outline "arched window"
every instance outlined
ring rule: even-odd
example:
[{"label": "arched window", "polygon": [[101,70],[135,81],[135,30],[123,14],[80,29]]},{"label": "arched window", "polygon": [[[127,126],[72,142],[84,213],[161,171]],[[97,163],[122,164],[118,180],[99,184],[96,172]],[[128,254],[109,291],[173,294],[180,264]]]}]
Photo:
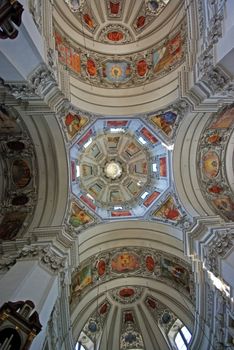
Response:
[{"label": "arched window", "polygon": [[75,350],[86,350],[83,345],[79,342],[76,344]]},{"label": "arched window", "polygon": [[188,349],[188,345],[191,339],[191,334],[187,328],[187,327],[184,326],[178,330],[178,332],[175,337],[175,343],[177,347],[178,350],[186,350]]}]

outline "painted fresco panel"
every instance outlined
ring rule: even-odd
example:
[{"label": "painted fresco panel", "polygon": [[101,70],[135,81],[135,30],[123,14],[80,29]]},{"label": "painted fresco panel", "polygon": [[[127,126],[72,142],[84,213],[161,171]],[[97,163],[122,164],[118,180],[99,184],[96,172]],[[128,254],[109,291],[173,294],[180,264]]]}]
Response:
[{"label": "painted fresco panel", "polygon": [[92,166],[86,164],[82,164],[81,169],[81,173],[83,177],[84,175],[84,177],[92,175]]},{"label": "painted fresco panel", "polygon": [[234,107],[229,109],[223,113],[221,115],[215,122],[211,124],[210,128],[213,129],[215,129],[228,128],[232,126],[234,122]]},{"label": "painted fresco panel", "polygon": [[120,191],[110,191],[110,201],[113,203],[118,203],[122,201],[123,199]]},{"label": "painted fresco panel", "polygon": [[147,128],[143,127],[140,131],[143,136],[149,141],[153,144],[155,144],[159,141],[158,140]]},{"label": "painted fresco panel", "polygon": [[227,196],[222,196],[224,197],[217,198],[213,200],[212,201],[213,205],[220,211],[230,220],[234,221],[234,202]]},{"label": "painted fresco panel", "polygon": [[6,109],[2,106],[0,106],[0,134],[5,134],[16,133],[20,131],[20,128],[13,117],[11,117]]},{"label": "painted fresco panel", "polygon": [[76,165],[75,161],[71,161],[71,173],[72,181],[75,181],[76,179]]},{"label": "painted fresco panel", "polygon": [[125,151],[130,157],[131,157],[137,154],[140,150],[140,148],[133,142],[131,142],[127,147]]},{"label": "painted fresco panel", "polygon": [[178,33],[175,37],[169,40],[164,46],[160,48],[155,50],[153,54],[153,61],[154,73],[158,73],[165,70],[169,70],[169,69],[183,58],[183,41],[181,33]]},{"label": "painted fresco panel", "polygon": [[123,253],[118,253],[115,255],[114,256],[111,261],[111,267],[114,272],[122,273],[125,272],[129,272],[134,271],[140,268],[140,258],[137,254],[129,252],[121,252]]},{"label": "painted fresco panel", "polygon": [[73,293],[76,293],[81,291],[82,290],[87,286],[92,283],[92,278],[91,267],[92,266],[88,265],[84,267],[74,276],[72,284],[73,286]]},{"label": "painted fresco panel", "polygon": [[10,240],[14,239],[21,228],[27,215],[27,213],[16,211],[14,212],[6,213],[0,225],[0,240]]},{"label": "painted fresco panel", "polygon": [[128,123],[128,121],[126,120],[110,120],[108,121],[107,122],[107,127],[125,127]]},{"label": "painted fresco panel", "polygon": [[96,206],[92,201],[92,200],[87,197],[83,195],[81,195],[80,198],[84,203],[88,205],[91,209],[95,211],[96,210]]},{"label": "painted fresco panel", "polygon": [[30,168],[28,162],[22,159],[15,159],[12,165],[12,179],[17,188],[22,188],[26,187],[29,183],[31,179],[31,173]]},{"label": "painted fresco panel", "polygon": [[174,280],[183,286],[188,290],[189,290],[189,284],[190,278],[189,271],[185,268],[177,263],[165,258],[161,258],[161,272],[162,276]]},{"label": "painted fresco panel", "polygon": [[117,148],[120,138],[120,137],[115,136],[111,137],[113,136],[107,138],[108,143],[108,147],[113,149]]},{"label": "painted fresco panel", "polygon": [[92,196],[97,197],[98,197],[98,196],[102,190],[102,187],[97,183],[96,183],[89,188],[89,192],[90,192]]},{"label": "painted fresco panel", "polygon": [[89,140],[93,133],[92,129],[91,129],[77,142],[79,146],[80,146],[85,143]]},{"label": "painted fresco panel", "polygon": [[151,117],[151,120],[153,124],[163,131],[166,135],[170,135],[172,133],[174,124],[176,120],[177,116],[174,112],[170,111],[157,115]]},{"label": "painted fresco panel", "polygon": [[57,32],[55,32],[55,43],[56,49],[58,52],[58,58],[59,62],[65,65],[69,68],[76,73],[80,75],[81,71],[81,61],[79,53],[74,49],[73,48],[68,46],[68,42],[66,44],[62,36]]},{"label": "painted fresco panel", "polygon": [[209,178],[213,178],[217,176],[219,171],[220,163],[219,157],[217,153],[213,151],[209,151],[203,155],[202,160],[202,169],[205,176]]},{"label": "painted fresco panel", "polygon": [[72,226],[76,228],[89,223],[93,222],[93,218],[88,214],[81,208],[75,203],[73,201],[71,209],[71,215],[69,221],[69,222]]},{"label": "painted fresco panel", "polygon": [[140,190],[140,188],[136,183],[132,181],[127,187],[130,192],[134,195],[138,194]]},{"label": "painted fresco panel", "polygon": [[153,215],[157,217],[174,221],[180,220],[181,216],[180,212],[175,203],[172,197],[169,197],[165,203],[159,208],[161,209],[156,210]]},{"label": "painted fresco panel", "polygon": [[147,198],[143,203],[143,204],[145,207],[149,207],[160,194],[161,193],[156,191],[154,192],[149,196]]},{"label": "painted fresco panel", "polygon": [[130,211],[112,211],[111,214],[112,217],[128,217],[132,215]]},{"label": "painted fresco panel", "polygon": [[65,125],[66,125],[69,137],[72,138],[78,133],[79,133],[82,128],[87,124],[88,120],[87,118],[76,114],[69,113],[65,118]]},{"label": "painted fresco panel", "polygon": [[163,157],[159,159],[160,163],[160,176],[163,177],[167,177],[167,161],[166,157]]},{"label": "painted fresco panel", "polygon": [[103,63],[102,68],[102,73],[107,82],[114,83],[124,83],[130,79],[132,74],[132,70],[130,62],[124,61],[108,61]]},{"label": "painted fresco panel", "polygon": [[90,151],[90,155],[94,158],[97,158],[99,156],[100,152],[100,151],[99,147],[95,144],[91,147]]}]

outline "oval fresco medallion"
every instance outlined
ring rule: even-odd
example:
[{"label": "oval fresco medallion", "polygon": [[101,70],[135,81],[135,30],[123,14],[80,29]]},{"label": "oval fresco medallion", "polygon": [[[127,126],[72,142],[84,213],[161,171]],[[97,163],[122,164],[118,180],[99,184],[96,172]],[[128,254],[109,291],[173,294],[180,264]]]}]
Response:
[{"label": "oval fresco medallion", "polygon": [[119,291],[119,296],[122,298],[127,298],[132,297],[135,293],[134,289],[132,288],[124,288]]},{"label": "oval fresco medallion", "polygon": [[102,259],[98,261],[97,264],[97,271],[99,276],[101,277],[105,274],[106,270],[106,264],[105,260]]},{"label": "oval fresco medallion", "polygon": [[220,163],[219,157],[217,153],[213,151],[209,151],[203,155],[202,160],[202,169],[205,176],[209,178],[213,178],[217,176],[219,171]]},{"label": "oval fresco medallion", "polygon": [[119,31],[111,31],[107,33],[107,38],[109,41],[118,42],[122,42],[124,40],[125,36],[123,32]]},{"label": "oval fresco medallion", "polygon": [[30,168],[27,162],[28,161],[26,161],[22,159],[17,159],[16,161],[15,159],[12,165],[12,177],[13,181],[17,188],[23,188],[28,185],[31,179],[31,173]]},{"label": "oval fresco medallion", "polygon": [[153,272],[155,267],[155,261],[152,256],[147,256],[145,260],[147,270],[151,272]]}]

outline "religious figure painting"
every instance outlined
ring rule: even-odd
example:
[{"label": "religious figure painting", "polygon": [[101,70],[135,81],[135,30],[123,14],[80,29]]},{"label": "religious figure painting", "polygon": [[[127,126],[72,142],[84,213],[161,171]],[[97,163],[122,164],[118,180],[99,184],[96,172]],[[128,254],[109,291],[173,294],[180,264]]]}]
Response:
[{"label": "religious figure painting", "polygon": [[155,144],[159,141],[158,140],[146,127],[143,127],[140,131],[143,136],[149,141],[153,144]]},{"label": "religious figure painting", "polygon": [[17,188],[23,188],[27,186],[31,180],[31,172],[30,167],[27,161],[23,159],[17,159],[13,161],[12,166],[12,179]]},{"label": "religious figure painting", "polygon": [[87,124],[88,120],[88,118],[75,114],[69,113],[65,118],[65,125],[66,125],[69,137],[72,138],[78,133],[79,133],[82,128]]},{"label": "religious figure painting", "polygon": [[92,166],[87,164],[82,164],[81,169],[82,176],[84,176],[84,177],[92,175],[93,171],[92,173]]},{"label": "religious figure painting", "polygon": [[107,82],[114,83],[124,83],[130,79],[132,74],[132,71],[130,62],[124,61],[107,61],[102,64],[102,73]]},{"label": "religious figure painting", "polygon": [[0,135],[3,134],[5,134],[16,133],[20,131],[20,129],[15,119],[11,116],[10,115],[6,109],[1,104],[0,109]]},{"label": "religious figure painting", "polygon": [[118,203],[122,201],[123,199],[121,194],[120,191],[116,190],[112,190],[111,192],[110,190],[110,202],[114,203]]},{"label": "religious figure painting", "polygon": [[98,197],[98,196],[102,190],[104,188],[98,183],[93,184],[89,189],[89,193],[90,191],[91,195],[95,197],[95,198]]},{"label": "religious figure painting", "polygon": [[112,149],[116,149],[118,145],[120,138],[121,137],[115,136],[111,136],[107,138],[108,143],[108,147]]},{"label": "religious figure painting", "polygon": [[134,142],[130,142],[127,147],[125,151],[128,155],[130,157],[132,157],[137,154],[140,150],[140,149]]},{"label": "religious figure painting", "polygon": [[219,171],[220,163],[219,157],[217,153],[213,151],[209,151],[203,155],[202,160],[202,169],[205,176],[209,178],[213,178],[217,176]]},{"label": "religious figure painting", "polygon": [[0,224],[0,240],[12,240],[14,239],[21,228],[27,216],[27,213],[19,211],[16,211],[12,212],[6,213],[2,220]]},{"label": "religious figure painting", "polygon": [[189,292],[189,284],[190,278],[189,271],[185,268],[179,264],[168,259],[162,257],[161,260],[161,272],[162,276],[173,280],[177,282],[181,285],[184,286]]},{"label": "religious figure painting", "polygon": [[119,31],[111,31],[107,33],[107,38],[109,41],[118,42],[122,42],[125,36],[123,32]]},{"label": "religious figure painting", "polygon": [[181,214],[175,203],[173,198],[170,196],[162,206],[153,213],[154,216],[164,219],[172,220],[173,221],[177,221],[181,218]]},{"label": "religious figure painting", "polygon": [[172,68],[172,66],[176,64],[178,62],[183,58],[183,41],[181,33],[179,33],[171,39],[161,47],[159,49],[155,49],[154,53],[153,54],[153,61],[154,73],[157,74],[164,70],[164,71]]},{"label": "religious figure painting", "polygon": [[136,182],[132,181],[128,184],[127,189],[128,187],[128,189],[134,196],[138,194],[141,188],[142,187],[138,186]]},{"label": "religious figure painting", "polygon": [[213,205],[224,215],[229,219],[229,220],[234,221],[234,203],[230,197],[226,196],[221,196],[223,197],[219,197],[213,200],[212,201]]},{"label": "religious figure painting", "polygon": [[76,273],[72,280],[72,285],[73,289],[72,294],[75,294],[80,292],[87,286],[92,283],[92,274],[91,267],[92,266],[88,265],[84,267],[80,270],[80,271]]},{"label": "religious figure painting", "polygon": [[69,222],[72,226],[76,228],[89,223],[93,222],[93,218],[88,214],[81,208],[75,203],[73,201],[71,208],[71,213],[70,217]]},{"label": "religious figure painting", "polygon": [[232,126],[234,122],[234,107],[228,109],[224,112],[211,124],[210,128],[213,129],[217,129],[228,128]]},{"label": "religious figure painting", "polygon": [[111,267],[113,271],[118,273],[129,272],[134,271],[140,268],[140,258],[137,254],[130,252],[121,252],[123,253],[118,253],[115,255],[114,256],[111,261]]},{"label": "religious figure painting", "polygon": [[168,137],[172,133],[175,122],[177,117],[176,113],[175,113],[171,111],[167,111],[167,112],[160,114],[152,116],[151,119],[152,123],[158,128],[161,129]]}]

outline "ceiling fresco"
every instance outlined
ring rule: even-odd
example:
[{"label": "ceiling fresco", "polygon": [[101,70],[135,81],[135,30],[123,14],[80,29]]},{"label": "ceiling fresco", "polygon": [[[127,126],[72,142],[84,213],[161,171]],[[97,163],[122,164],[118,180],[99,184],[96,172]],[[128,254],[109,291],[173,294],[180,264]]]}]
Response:
[{"label": "ceiling fresco", "polygon": [[[180,66],[184,60],[185,56],[185,28],[183,22],[174,32],[170,33],[170,36],[164,39],[153,47],[143,51],[129,55],[103,55],[72,44],[71,39],[67,40],[65,35],[59,29],[55,29],[55,46],[58,56],[58,61],[64,66],[77,78],[84,81],[92,83],[92,85],[101,86],[109,88],[117,88],[141,85],[143,82],[148,83],[164,76]],[[123,44],[124,41],[131,41],[131,35],[127,30],[119,31],[116,29],[120,27],[119,23],[117,27],[113,25],[105,27],[101,33],[102,41],[106,42],[110,37],[112,42]]]},{"label": "ceiling fresco", "polygon": [[[228,179],[227,175],[228,171],[227,167],[231,169],[232,165],[227,159],[227,149],[234,131],[234,109],[233,105],[223,109],[209,120],[202,135],[199,146],[198,156],[198,160],[200,172],[201,186],[204,195],[207,199],[207,201],[217,213],[227,220],[234,221],[234,194],[231,188],[234,179]],[[233,159],[233,154],[231,154],[231,158]]]},{"label": "ceiling fresco", "polygon": [[22,236],[32,217],[37,197],[37,187],[36,162],[32,140],[29,138],[27,130],[17,111],[13,108],[2,105],[0,107],[0,141],[1,163],[0,162],[1,171],[4,175],[4,186],[5,190],[1,203],[0,228],[0,241],[13,240]]},{"label": "ceiling fresco", "polygon": [[[73,195],[97,215],[103,219],[110,219],[143,217],[162,196],[169,189],[170,183],[169,168],[170,170],[170,152],[155,133],[156,132],[139,119],[122,119],[100,119],[93,123],[91,127],[87,129],[75,139],[70,149],[71,179],[71,188]],[[78,226],[82,210],[79,205],[72,203],[72,215],[70,219],[71,224],[76,228],[76,220]],[[83,220],[86,224],[92,221],[91,215],[82,215]],[[166,213],[166,209],[174,205],[171,200],[170,204],[164,206],[161,211]],[[173,220],[179,218],[179,213],[176,214],[167,217]]]},{"label": "ceiling fresco", "polygon": [[[194,294],[193,277],[191,269],[188,264],[178,258],[168,254],[148,248],[129,248],[115,249],[111,251],[103,252],[92,258],[83,262],[81,266],[72,274],[71,295],[71,308],[75,307],[77,303],[84,295],[101,282],[103,283],[111,280],[125,277],[138,276],[145,277],[153,280],[162,282],[182,293],[187,298],[194,299]],[[112,299],[121,304],[130,304],[135,302],[141,297],[142,293],[141,289],[136,290],[131,286],[127,285],[110,294]]]},{"label": "ceiling fresco", "polygon": [[[183,296],[184,300],[195,302],[194,293],[195,293],[193,275],[190,264],[170,254],[149,248],[143,248],[130,247],[126,248],[118,248],[113,250],[102,252],[82,262],[79,268],[72,275],[71,294],[71,314],[75,309],[81,299],[90,292],[93,293],[95,286],[98,294],[99,285],[107,282],[113,280],[132,277],[152,279],[153,281],[165,283],[165,285],[179,291]],[[149,313],[157,326],[164,336],[168,337],[168,334],[175,325],[178,320],[178,315],[170,309],[173,298],[170,299],[169,305],[164,304],[160,299],[165,292],[156,294],[154,289],[148,287],[124,283],[121,286],[109,289],[103,289],[97,297],[95,309],[85,322],[80,333],[79,340],[83,345],[87,344],[87,349],[92,349],[92,343],[100,343],[105,322],[110,322],[110,316],[112,325],[116,330],[120,349],[145,349],[141,316]],[[89,307],[88,303],[85,303],[82,310]]]},{"label": "ceiling fresco", "polygon": [[[136,5],[138,9],[135,16],[133,20],[126,15],[126,9],[128,9],[129,3],[125,0],[104,0],[104,6],[102,6],[97,2],[98,9],[102,12],[102,18],[106,18],[106,21],[113,23],[115,21],[117,22],[121,20],[121,22],[128,26],[131,32],[135,33],[134,40],[136,40],[138,34],[143,32],[161,13],[165,9],[166,5],[171,1],[169,0],[138,0]],[[94,15],[93,7],[91,2],[87,0],[64,0],[67,5],[74,15],[82,25],[84,25],[87,30],[92,33],[98,28],[103,26],[103,24],[98,17]],[[95,35],[93,39],[97,41],[101,41],[102,37]],[[117,32],[122,33],[121,29],[118,29]],[[109,42],[113,41],[109,38]]]}]

